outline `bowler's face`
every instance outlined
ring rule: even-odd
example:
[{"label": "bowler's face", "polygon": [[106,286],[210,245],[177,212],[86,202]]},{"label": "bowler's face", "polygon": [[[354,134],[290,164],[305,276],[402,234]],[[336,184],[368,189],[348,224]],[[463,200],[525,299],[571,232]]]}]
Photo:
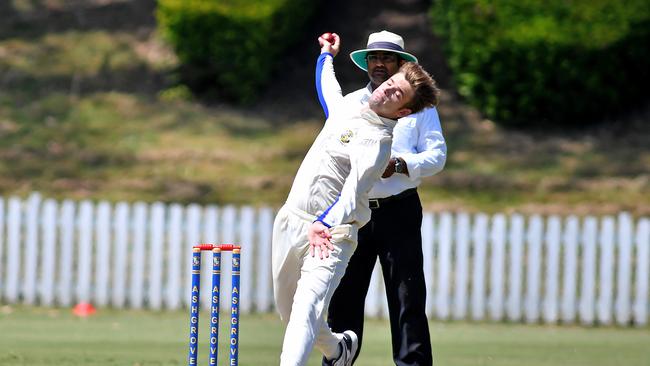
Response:
[{"label": "bowler's face", "polygon": [[396,73],[374,90],[369,100],[369,107],[380,116],[395,119],[410,114],[410,111],[404,112],[404,105],[411,101],[414,95],[413,89],[409,82],[404,77],[404,73]]}]

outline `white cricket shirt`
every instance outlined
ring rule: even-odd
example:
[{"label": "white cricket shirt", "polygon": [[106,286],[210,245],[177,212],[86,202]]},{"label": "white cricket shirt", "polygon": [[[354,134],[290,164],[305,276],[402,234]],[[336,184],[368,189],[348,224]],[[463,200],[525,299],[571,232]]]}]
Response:
[{"label": "white cricket shirt", "polygon": [[397,124],[395,120],[380,117],[365,105],[346,102],[342,95],[340,86],[335,78],[331,54],[325,53],[319,57],[317,65],[317,77],[322,85],[331,90],[338,90],[338,93],[329,93],[324,100],[327,118],[324,126],[305,157],[297,173],[287,200],[286,204],[316,217],[326,225],[355,224],[361,227],[370,220],[369,198],[368,194],[373,185],[379,180],[390,159],[393,127]]}]

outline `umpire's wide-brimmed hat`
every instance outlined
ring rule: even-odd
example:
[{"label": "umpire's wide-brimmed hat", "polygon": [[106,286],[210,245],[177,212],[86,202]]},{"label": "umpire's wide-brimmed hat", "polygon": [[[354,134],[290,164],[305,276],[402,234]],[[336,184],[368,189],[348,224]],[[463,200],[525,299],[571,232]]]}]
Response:
[{"label": "umpire's wide-brimmed hat", "polygon": [[368,40],[366,49],[357,50],[350,53],[350,56],[353,62],[360,68],[365,71],[368,69],[366,56],[369,52],[378,51],[392,52],[397,54],[404,60],[418,63],[417,58],[413,55],[404,51],[404,41],[402,37],[394,33],[384,30],[380,32],[370,34]]}]

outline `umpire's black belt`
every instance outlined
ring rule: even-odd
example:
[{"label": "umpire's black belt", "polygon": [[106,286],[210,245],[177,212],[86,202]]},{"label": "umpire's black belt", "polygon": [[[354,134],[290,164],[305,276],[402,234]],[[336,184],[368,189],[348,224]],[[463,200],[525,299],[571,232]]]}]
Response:
[{"label": "umpire's black belt", "polygon": [[404,191],[398,194],[384,198],[370,199],[369,202],[369,209],[376,209],[380,208],[384,204],[399,200],[413,195],[417,193],[417,188],[412,188]]}]

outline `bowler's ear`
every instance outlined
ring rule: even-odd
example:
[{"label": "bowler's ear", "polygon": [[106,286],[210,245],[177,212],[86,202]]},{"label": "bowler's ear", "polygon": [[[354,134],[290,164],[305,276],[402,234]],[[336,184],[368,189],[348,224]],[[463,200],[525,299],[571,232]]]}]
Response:
[{"label": "bowler's ear", "polygon": [[411,114],[412,110],[408,108],[403,108],[397,111],[397,117],[400,118],[404,117]]}]

